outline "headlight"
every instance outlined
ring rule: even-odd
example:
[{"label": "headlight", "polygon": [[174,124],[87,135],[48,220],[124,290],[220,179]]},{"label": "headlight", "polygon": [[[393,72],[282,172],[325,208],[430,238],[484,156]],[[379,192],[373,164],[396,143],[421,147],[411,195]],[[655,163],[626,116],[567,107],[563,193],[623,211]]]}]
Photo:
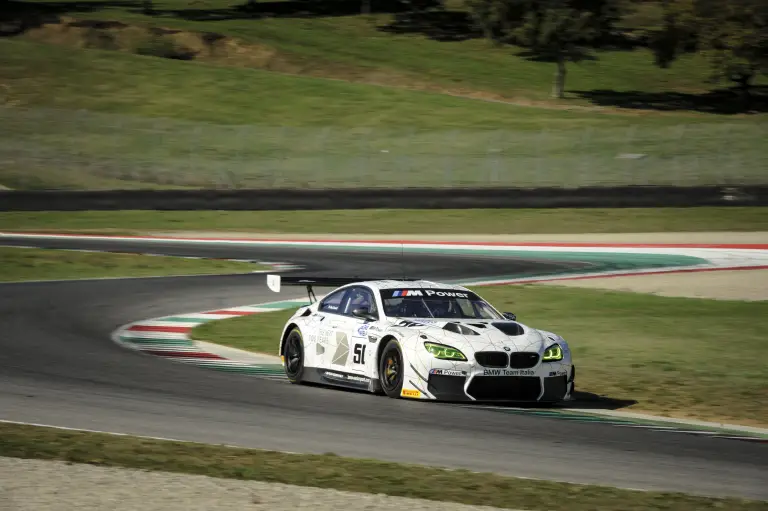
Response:
[{"label": "headlight", "polygon": [[547,362],[554,361],[558,361],[563,359],[563,349],[557,344],[555,344],[546,349],[542,357],[542,361]]},{"label": "headlight", "polygon": [[462,352],[457,349],[444,345],[435,343],[425,342],[424,345],[427,351],[435,357],[439,359],[452,360],[466,361],[467,359]]}]

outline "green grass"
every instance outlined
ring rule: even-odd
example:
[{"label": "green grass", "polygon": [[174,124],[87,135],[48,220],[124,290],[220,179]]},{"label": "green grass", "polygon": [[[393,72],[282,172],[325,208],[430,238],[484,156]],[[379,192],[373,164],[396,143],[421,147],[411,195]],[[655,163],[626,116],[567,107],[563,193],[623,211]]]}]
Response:
[{"label": "green grass", "polygon": [[[191,338],[202,341],[207,341],[248,351],[273,355],[279,355],[277,348],[282,330],[287,320],[292,316],[296,309],[293,309],[240,317],[206,323],[193,328],[190,334]],[[253,332],[261,332],[258,336]]]},{"label": "green grass", "polygon": [[[765,332],[768,327],[768,302],[735,302],[682,298],[671,298],[629,293],[516,285],[512,286],[477,288],[478,293],[502,310],[515,312],[523,323],[557,332],[570,342],[577,367],[577,390],[617,399],[638,401],[629,409],[679,417],[687,417],[766,426],[768,422],[768,396],[765,391],[768,380],[768,345],[765,341]],[[282,327],[293,311],[283,311],[213,322],[196,327],[192,332],[193,337],[253,351],[273,353]],[[252,332],[264,332],[256,338]]]},{"label": "green grass", "polygon": [[[0,48],[0,91],[15,108],[0,108],[0,184],[17,189],[49,188],[302,187],[397,186],[562,186],[641,184],[763,183],[765,179],[766,131],[762,116],[745,119],[713,116],[631,115],[525,107],[457,98],[445,95],[227,67],[96,50],[82,50],[15,39],[1,39]],[[643,154],[641,159],[621,159],[621,154]]]},{"label": "green grass", "polygon": [[448,96],[306,77],[291,76],[255,69],[233,68],[98,50],[83,50],[13,39],[2,39],[0,43],[0,78],[9,88],[8,96],[21,102],[22,106],[41,106],[70,109],[83,109],[156,118],[160,117],[230,125],[253,124],[268,127],[274,126],[309,127],[409,126],[428,129],[443,128],[538,128],[548,121],[564,127],[577,127],[592,123],[596,125],[621,123],[628,126],[632,119],[594,114],[587,115],[557,110],[542,110],[510,106],[502,109],[497,104],[453,98]]},{"label": "green grass", "polygon": [[559,511],[583,511],[599,509],[686,511],[721,510],[757,511],[768,509],[768,503],[731,498],[721,499],[699,497],[676,493],[647,492],[504,477],[497,475],[346,458],[330,455],[287,454],[269,451],[239,449],[227,447],[60,430],[26,425],[0,424],[0,456],[53,460],[96,465],[193,474],[232,479],[251,480],[452,502],[517,509]]},{"label": "green grass", "polygon": [[543,234],[614,233],[768,231],[768,217],[763,208],[715,207],[687,208],[545,209],[451,210],[350,210],[328,211],[224,211],[180,212],[171,211],[0,212],[0,231],[69,232],[139,234],[174,231],[198,231],[317,234]]},{"label": "green grass", "polygon": [[[152,24],[192,31],[212,31],[265,47],[275,52],[286,68],[296,68],[298,72],[361,80],[386,79],[388,83],[427,83],[458,90],[487,91],[513,98],[547,101],[555,64],[534,62],[519,56],[520,48],[496,47],[479,38],[456,42],[439,42],[420,34],[396,34],[382,29],[392,22],[392,14],[382,13],[366,17],[351,11],[343,16],[295,16],[254,18],[232,9],[246,2],[234,0],[201,0],[193,6],[182,0],[154,1],[157,14],[146,16],[127,6],[96,7],[90,11],[70,9],[68,14],[81,18],[121,20],[133,24]],[[687,92],[708,90],[706,62],[701,58],[684,58],[666,71],[656,67],[649,51],[640,49],[633,51],[601,51],[595,53],[596,60],[570,66],[567,85],[569,91],[586,91],[598,89],[653,92],[674,89]],[[643,9],[626,20],[630,26],[646,26],[655,15]],[[449,2],[449,10],[467,12],[463,1]],[[209,19],[196,19],[207,14]]]},{"label": "green grass", "polygon": [[0,247],[0,281],[50,280],[110,277],[139,277],[231,273],[244,273],[265,269],[265,266],[251,263],[214,260],[202,260],[132,254],[82,252],[63,250]]}]

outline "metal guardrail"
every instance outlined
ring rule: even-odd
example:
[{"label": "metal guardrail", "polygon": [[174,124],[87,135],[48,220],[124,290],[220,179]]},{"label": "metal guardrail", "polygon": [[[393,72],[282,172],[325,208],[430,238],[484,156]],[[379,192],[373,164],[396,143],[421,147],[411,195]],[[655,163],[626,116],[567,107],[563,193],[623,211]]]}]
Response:
[{"label": "metal guardrail", "polygon": [[747,187],[585,187],[573,189],[551,188],[522,189],[516,188],[434,189],[345,189],[321,190],[299,189],[231,190],[42,191],[0,191],[0,211],[56,211],[111,210],[319,210],[352,209],[433,209],[585,207],[590,208],[635,207],[755,206],[768,206],[768,185]]}]

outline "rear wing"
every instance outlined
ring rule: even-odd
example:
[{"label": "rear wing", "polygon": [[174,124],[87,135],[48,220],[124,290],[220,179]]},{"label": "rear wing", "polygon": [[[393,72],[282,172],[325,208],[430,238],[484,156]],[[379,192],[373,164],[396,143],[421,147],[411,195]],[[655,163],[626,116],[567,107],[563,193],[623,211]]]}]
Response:
[{"label": "rear wing", "polygon": [[380,280],[378,279],[351,278],[337,277],[286,277],[276,274],[269,274],[267,277],[267,284],[270,290],[279,294],[282,285],[289,286],[304,286],[306,287],[310,304],[314,303],[317,299],[313,289],[314,286],[323,287],[338,287],[366,280]]},{"label": "rear wing", "polygon": [[[323,287],[339,287],[347,285],[366,281],[389,280],[385,278],[344,277],[306,277],[290,276],[286,277],[276,274],[267,274],[267,285],[270,290],[279,294],[282,285],[289,286],[306,286],[310,304],[317,300],[313,289],[314,286]],[[418,279],[397,279],[400,280],[420,280]]]}]

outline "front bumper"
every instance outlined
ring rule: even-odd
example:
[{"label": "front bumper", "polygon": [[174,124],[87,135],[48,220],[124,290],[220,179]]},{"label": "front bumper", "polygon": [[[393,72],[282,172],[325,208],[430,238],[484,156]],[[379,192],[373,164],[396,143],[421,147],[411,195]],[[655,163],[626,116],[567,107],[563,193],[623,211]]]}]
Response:
[{"label": "front bumper", "polygon": [[540,367],[533,370],[500,372],[500,374],[484,372],[483,370],[462,372],[453,370],[431,369],[428,375],[426,389],[433,398],[442,401],[522,402],[540,402],[555,403],[568,399],[573,389],[575,370],[574,366],[561,364],[557,370],[550,370],[546,367]]}]

